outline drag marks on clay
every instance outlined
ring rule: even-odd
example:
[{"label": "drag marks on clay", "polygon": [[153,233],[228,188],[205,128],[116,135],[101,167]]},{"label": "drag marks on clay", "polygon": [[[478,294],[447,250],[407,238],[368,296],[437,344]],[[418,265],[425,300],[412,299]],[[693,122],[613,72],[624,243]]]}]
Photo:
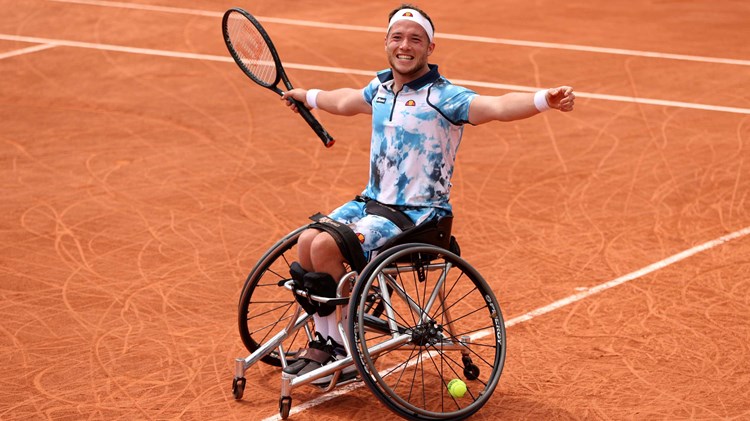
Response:
[{"label": "drag marks on clay", "polygon": [[[29,20],[8,23],[6,51],[23,52],[0,60],[4,71],[2,152],[0,230],[3,234],[0,297],[0,356],[6,369],[0,395],[0,417],[245,419],[277,412],[279,371],[259,364],[247,374],[259,385],[252,399],[235,403],[229,390],[233,358],[243,354],[236,332],[236,295],[254,259],[318,208],[336,205],[361,187],[358,159],[366,158],[366,133],[359,121],[328,119],[323,123],[344,141],[328,152],[309,139],[304,123],[291,121],[281,105],[244,81],[216,38],[203,46],[203,19],[192,19],[165,38],[106,31],[108,22],[123,21],[126,13],[75,15],[79,27],[32,27]],[[455,179],[456,232],[466,257],[493,284],[506,316],[526,315],[529,309],[541,309],[534,324],[512,317],[509,360],[498,392],[478,416],[492,418],[712,418],[748,416],[743,369],[748,353],[747,236],[717,246],[596,297],[546,306],[574,293],[589,294],[600,283],[747,225],[749,193],[745,144],[750,132],[745,101],[732,89],[681,92],[678,80],[665,80],[664,98],[690,99],[684,103],[632,98],[661,82],[645,83],[654,66],[699,81],[725,74],[725,66],[627,59],[631,96],[602,95],[623,88],[623,60],[578,53],[568,58],[569,71],[591,81],[591,92],[579,97],[579,109],[570,115],[545,114],[547,129],[540,120],[467,128]],[[321,397],[316,390],[295,390],[294,414],[381,420],[389,415],[367,390],[346,387]],[[347,56],[314,57],[322,66],[291,63],[302,87],[313,82],[324,88],[365,81],[371,71],[346,68]],[[505,79],[484,62],[471,62],[471,86],[493,92],[507,89],[528,91],[560,76],[543,62],[562,58],[549,50],[531,55],[537,69],[530,83],[499,84],[486,81]],[[471,44],[461,43],[462,53],[442,56],[458,71],[464,54],[486,60]],[[54,9],[37,8],[30,17],[63,10],[59,1]],[[482,52],[518,53],[484,43]],[[213,54],[174,52],[158,43],[166,41],[176,50],[217,52]],[[95,36],[94,42],[72,41],[79,32]],[[690,103],[713,102],[736,108],[708,108]],[[131,27],[154,18],[132,15]],[[372,36],[354,38],[351,43],[368,43]],[[553,127],[557,152],[549,142]],[[309,58],[312,46],[299,54]]]},{"label": "drag marks on clay", "polygon": [[[29,206],[20,215],[21,227],[10,234],[19,240],[13,247],[15,257],[5,256],[4,263],[27,266],[26,285],[14,283],[23,293],[2,292],[6,310],[25,317],[21,323],[14,315],[6,325],[16,349],[22,349],[25,370],[9,381],[21,385],[25,376],[33,377],[37,395],[15,395],[14,414],[31,416],[39,411],[60,415],[97,413],[104,418],[116,418],[138,407],[150,409],[137,416],[152,417],[155,405],[170,411],[171,405],[195,393],[195,382],[201,372],[224,373],[224,359],[205,358],[235,335],[231,329],[210,332],[215,323],[204,320],[205,302],[222,303],[232,302],[231,292],[239,273],[226,273],[226,252],[234,253],[238,244],[222,245],[216,235],[216,228],[203,218],[215,212],[200,186],[210,182],[203,170],[198,173],[182,171],[168,162],[181,153],[164,145],[170,140],[139,149],[141,155],[116,147],[97,136],[89,146],[80,140],[93,132],[85,130],[68,138],[76,140],[80,147],[73,163],[59,157],[71,157],[64,145],[43,152],[34,142],[12,149],[15,153],[14,175],[19,185],[12,203]],[[126,120],[119,123],[133,129],[125,137],[140,147],[149,138],[149,122],[138,118],[136,125]],[[204,344],[191,358],[175,353],[176,348],[189,355],[199,342]],[[153,331],[169,332],[163,339],[149,338]],[[206,316],[215,318],[226,307],[222,304]],[[54,364],[44,357],[51,350],[56,356]],[[70,348],[80,350],[79,355],[65,355]],[[231,279],[229,288],[213,286]],[[205,338],[212,337],[209,349],[205,349]],[[134,160],[122,159],[122,155],[138,157]],[[165,203],[166,195],[177,202]],[[180,130],[163,130],[167,132],[182,134]],[[54,350],[44,343],[55,343]],[[181,143],[189,136],[180,136]]]},{"label": "drag marks on clay", "polygon": [[[50,43],[72,47],[112,51],[127,53],[210,61],[231,62],[229,57],[161,50],[84,42],[61,40],[54,40],[43,38],[0,34],[0,39],[14,41],[38,43]],[[750,114],[750,109],[746,108],[660,99],[642,98],[624,95],[615,95],[581,91],[576,91],[577,98],[582,98],[649,105],[681,108],[739,114]],[[510,91],[535,92],[540,88],[518,85],[451,78],[452,82],[458,84],[473,88],[479,87]],[[374,74],[375,70],[352,69],[293,63],[284,63],[285,69],[295,69],[340,74],[366,75],[370,76]]]},{"label": "drag marks on clay", "polygon": [[[745,66],[750,66],[750,60],[735,59],[655,52],[558,43],[542,42],[456,34],[438,33],[435,38],[480,43],[501,44],[533,48],[556,49],[594,53],[666,59]],[[108,7],[181,14],[218,18],[222,16],[221,12],[176,7],[140,4],[98,0],[47,0],[55,2],[90,5]],[[310,20],[289,19],[273,17],[257,17],[262,23],[267,22],[324,29],[337,29],[347,31],[382,34],[383,28],[377,27],[309,21]]]}]

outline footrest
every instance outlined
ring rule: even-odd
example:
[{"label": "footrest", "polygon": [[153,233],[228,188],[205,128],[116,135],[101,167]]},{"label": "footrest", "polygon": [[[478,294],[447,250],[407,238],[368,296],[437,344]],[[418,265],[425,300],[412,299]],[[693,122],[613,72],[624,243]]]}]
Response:
[{"label": "footrest", "polygon": [[[340,305],[345,305],[349,303],[349,297],[345,297],[333,298],[323,297],[315,295],[310,295],[309,297],[311,300],[326,304],[339,306]],[[294,280],[289,280],[284,283],[283,286],[294,294],[304,297],[308,297],[307,292],[293,289]]]}]

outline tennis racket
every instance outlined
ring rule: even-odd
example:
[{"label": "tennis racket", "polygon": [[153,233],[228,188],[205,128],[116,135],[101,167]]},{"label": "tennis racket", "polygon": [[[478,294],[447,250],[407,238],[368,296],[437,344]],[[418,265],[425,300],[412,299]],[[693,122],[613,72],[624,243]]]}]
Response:
[{"label": "tennis racket", "polygon": [[[270,37],[258,21],[248,12],[239,8],[233,8],[226,11],[223,17],[222,28],[225,43],[232,57],[245,74],[252,80],[261,86],[269,89],[281,96],[283,92],[278,86],[282,81],[287,91],[293,88],[284,70],[280,59]],[[327,148],[334,144],[334,140],[307,108],[303,103],[290,98],[296,105],[299,113],[315,132]]]}]

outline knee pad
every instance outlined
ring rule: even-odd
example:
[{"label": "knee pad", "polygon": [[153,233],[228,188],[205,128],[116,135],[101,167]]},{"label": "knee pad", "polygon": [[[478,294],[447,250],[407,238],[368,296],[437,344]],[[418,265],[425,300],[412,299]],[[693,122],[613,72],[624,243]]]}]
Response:
[{"label": "knee pad", "polygon": [[[297,291],[307,291],[304,284],[304,277],[308,272],[304,269],[303,269],[299,263],[295,261],[290,266],[290,274],[293,280],[294,290]],[[317,310],[317,302],[315,302],[295,293],[295,299],[308,314],[314,314]]]},{"label": "knee pad", "polygon": [[[304,285],[308,292],[313,295],[329,298],[335,298],[336,294],[337,284],[331,275],[327,273],[317,272],[308,272],[304,277]],[[327,316],[335,311],[335,305],[324,304],[316,301],[310,300],[317,307],[317,314],[323,317]]]},{"label": "knee pad", "polygon": [[[293,262],[290,267],[290,274],[294,282],[294,290],[303,291],[309,294],[329,298],[335,298],[337,285],[335,281],[331,275],[327,273],[315,272],[309,272],[302,268],[298,262]],[[297,301],[308,314],[318,314],[324,317],[330,315],[335,310],[335,306],[322,303],[300,295],[294,294]]]}]

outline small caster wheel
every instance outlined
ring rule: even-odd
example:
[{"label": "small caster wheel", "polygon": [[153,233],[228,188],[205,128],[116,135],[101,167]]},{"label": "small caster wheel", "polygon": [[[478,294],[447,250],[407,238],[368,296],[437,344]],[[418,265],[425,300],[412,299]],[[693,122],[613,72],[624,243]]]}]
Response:
[{"label": "small caster wheel", "polygon": [[479,367],[473,364],[473,363],[466,366],[465,367],[463,373],[464,371],[464,376],[469,380],[475,380],[479,377],[480,371]]},{"label": "small caster wheel", "polygon": [[291,408],[292,400],[291,396],[287,397],[281,397],[279,401],[279,405],[280,415],[281,419],[286,419],[289,417]]},{"label": "small caster wheel", "polygon": [[238,378],[234,378],[232,386],[232,392],[235,400],[240,400],[243,396],[246,383],[246,380],[243,376]]}]

